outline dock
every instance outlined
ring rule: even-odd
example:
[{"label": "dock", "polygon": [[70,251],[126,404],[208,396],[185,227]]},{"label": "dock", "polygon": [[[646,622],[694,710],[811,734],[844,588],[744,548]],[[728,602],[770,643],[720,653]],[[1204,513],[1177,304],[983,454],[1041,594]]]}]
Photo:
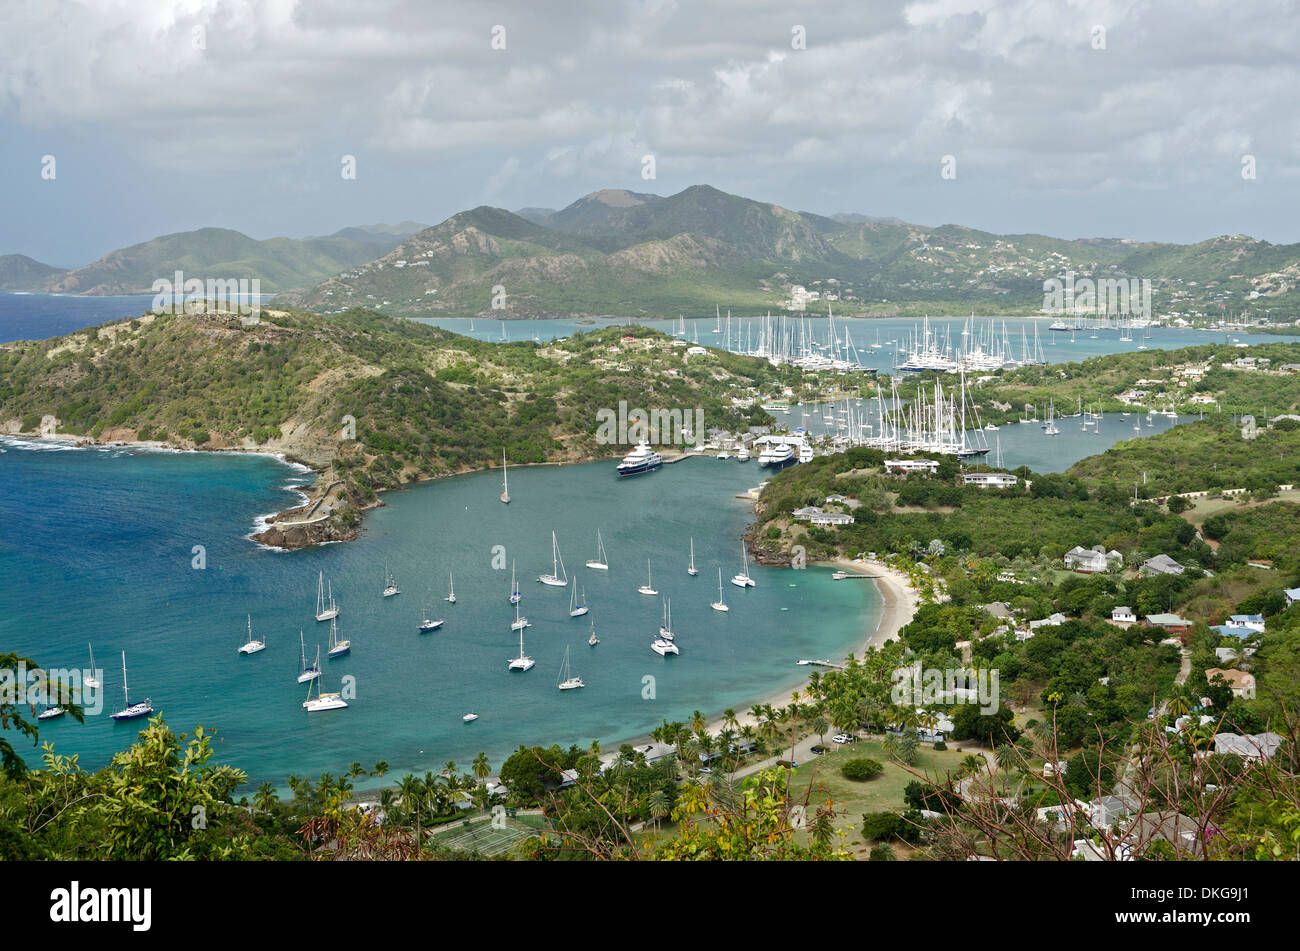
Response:
[{"label": "dock", "polygon": [[837,571],[832,574],[832,580],[873,579],[880,576],[875,575],[859,574],[852,574],[842,571]]},{"label": "dock", "polygon": [[846,670],[845,665],[837,664],[825,659],[801,659],[796,661],[796,665],[803,666],[816,666],[841,670]]}]

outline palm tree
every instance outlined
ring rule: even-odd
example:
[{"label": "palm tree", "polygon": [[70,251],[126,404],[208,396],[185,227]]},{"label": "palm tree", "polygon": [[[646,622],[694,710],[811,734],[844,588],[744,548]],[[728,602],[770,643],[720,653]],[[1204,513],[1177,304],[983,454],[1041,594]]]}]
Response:
[{"label": "palm tree", "polygon": [[491,767],[485,753],[480,751],[474,760],[471,767],[474,775],[480,781],[484,780],[491,774]]},{"label": "palm tree", "polygon": [[825,715],[819,713],[813,719],[809,725],[813,732],[817,734],[819,738],[819,743],[824,746],[824,735],[830,725],[828,720]]},{"label": "palm tree", "polygon": [[273,785],[268,781],[259,786],[255,794],[254,800],[254,804],[257,809],[263,812],[270,812],[280,801],[276,795]]},{"label": "palm tree", "polygon": [[736,729],[739,725],[735,709],[728,708],[723,711],[722,720],[722,724],[724,728]]},{"label": "palm tree", "polygon": [[378,778],[382,778],[391,769],[386,760],[380,760],[375,765],[371,772]]},{"label": "palm tree", "polygon": [[706,716],[698,709],[692,712],[689,722],[690,728],[696,735],[701,734],[705,731],[707,724]]},{"label": "palm tree", "polygon": [[655,823],[656,832],[659,831],[661,819],[666,816],[669,812],[666,796],[661,788],[656,788],[649,797],[647,804],[651,815]]},{"label": "palm tree", "polygon": [[368,775],[366,771],[359,762],[353,762],[350,766],[348,772],[349,777],[354,780],[364,774]]}]

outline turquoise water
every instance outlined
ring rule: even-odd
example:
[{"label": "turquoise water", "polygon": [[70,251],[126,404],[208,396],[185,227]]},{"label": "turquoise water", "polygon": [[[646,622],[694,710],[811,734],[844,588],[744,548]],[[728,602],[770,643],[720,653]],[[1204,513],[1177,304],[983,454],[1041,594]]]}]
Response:
[{"label": "turquoise water", "polygon": [[[95,768],[132,741],[142,721],[116,724],[107,715],[121,706],[120,650],[127,650],[132,699],[148,697],[174,728],[189,731],[198,723],[217,729],[219,757],[246,770],[253,784],[387,760],[397,773],[467,764],[482,749],[496,766],[520,743],[609,743],[646,732],[660,722],[752,703],[805,678],[795,659],[842,654],[876,624],[880,602],[872,585],[833,583],[828,570],[751,569],[758,587],[744,591],[725,582],[739,568],[739,536],[751,517],[750,506],[733,496],[760,480],[758,466],[695,458],[636,479],[617,480],[611,463],[512,470],[510,506],[500,504],[498,475],[479,473],[388,494],[358,541],[295,552],[266,551],[246,539],[258,515],[292,504],[301,473],[269,457],[113,450],[50,450],[5,440],[0,466],[0,644],[52,667],[86,666],[88,640],[105,675],[104,712],[79,725],[68,719],[42,724],[40,737]],[[344,673],[356,677],[356,697],[347,710],[308,714],[300,708],[307,689],[296,683],[301,627],[311,656],[329,634],[313,617],[317,571],[331,579],[340,610],[340,636],[353,640],[352,655],[325,663],[324,690],[338,690]],[[518,564],[527,651],[538,663],[525,674],[506,670],[519,639],[510,629],[509,570],[492,566],[497,545]],[[585,618],[569,618],[569,591],[542,586],[534,578],[551,567],[551,531],[556,530],[570,577],[577,574],[592,612]],[[661,600],[637,594],[652,559],[655,586],[670,599],[681,656],[661,658],[648,649],[661,620]],[[567,644],[586,689],[563,692],[554,689]],[[255,656],[238,656],[247,613],[268,648]],[[434,634],[417,633],[422,598],[447,624]],[[597,526],[602,530],[611,569],[601,573],[583,567],[595,553]],[[712,612],[720,565],[730,613]],[[403,592],[381,598],[386,561]],[[206,546],[207,569],[191,568],[193,545]],[[685,573],[692,534],[700,577]],[[455,571],[456,605],[445,604],[449,571]],[[594,649],[585,643],[592,620],[602,642]],[[481,715],[472,725],[460,721],[467,711]]]}]

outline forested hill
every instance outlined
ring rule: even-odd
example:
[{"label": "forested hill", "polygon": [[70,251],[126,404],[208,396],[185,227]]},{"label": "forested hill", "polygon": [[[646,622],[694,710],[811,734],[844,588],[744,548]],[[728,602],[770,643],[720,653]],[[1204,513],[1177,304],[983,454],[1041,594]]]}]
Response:
[{"label": "forested hill", "polygon": [[[645,328],[609,328],[553,343],[486,343],[426,325],[360,310],[330,317],[273,310],[254,321],[226,315],[156,315],[90,328],[64,337],[0,346],[0,431],[36,433],[44,416],[56,417],[58,432],[109,441],[156,441],[179,447],[282,452],[328,471],[320,484],[342,479],[353,506],[372,503],[376,489],[497,463],[504,447],[512,462],[570,461],[617,454],[621,448],[597,445],[597,409],[628,407],[702,409],[707,426],[743,427],[751,419],[730,406],[732,395],[779,375],[765,361],[712,350],[688,356],[680,342]],[[355,419],[355,439],[343,439],[346,416]]]}]

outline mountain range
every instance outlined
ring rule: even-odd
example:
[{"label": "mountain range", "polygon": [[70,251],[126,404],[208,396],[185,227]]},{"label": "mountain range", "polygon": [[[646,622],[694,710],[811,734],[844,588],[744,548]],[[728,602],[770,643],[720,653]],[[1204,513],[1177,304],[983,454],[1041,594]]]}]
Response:
[{"label": "mountain range", "polygon": [[1223,236],[1188,245],[1109,238],[1064,239],[1034,234],[1000,235],[952,224],[934,227],[860,214],[823,215],[800,212],[697,184],[669,197],[615,188],[594,192],[561,209],[530,207],[515,212],[488,206],[473,207],[426,229],[413,223],[346,229],[326,238],[253,240],[237,232],[208,229],[154,239],[66,273],[16,255],[0,259],[0,287],[96,294],[148,290],[153,280],[179,268],[197,276],[261,277],[262,287],[286,305],[334,314],[360,305],[397,315],[473,315],[513,317],[613,315],[635,317],[711,314],[717,306],[745,311],[786,309],[795,285],[808,289],[810,311],[884,315],[952,311],[1031,313],[1043,306],[1044,281],[1074,272],[1076,279],[1149,279],[1160,315],[1270,313],[1273,319],[1296,317],[1300,274],[1300,244],[1275,245],[1243,235]]},{"label": "mountain range", "polygon": [[424,226],[412,221],[393,226],[383,225],[345,228],[326,237],[254,239],[232,229],[208,228],[167,235],[115,251],[84,266],[72,269],[51,267],[19,254],[0,256],[0,289],[95,295],[137,294],[152,293],[153,282],[161,277],[171,279],[177,269],[191,277],[258,278],[264,293],[307,287],[349,268],[383,255]]}]

